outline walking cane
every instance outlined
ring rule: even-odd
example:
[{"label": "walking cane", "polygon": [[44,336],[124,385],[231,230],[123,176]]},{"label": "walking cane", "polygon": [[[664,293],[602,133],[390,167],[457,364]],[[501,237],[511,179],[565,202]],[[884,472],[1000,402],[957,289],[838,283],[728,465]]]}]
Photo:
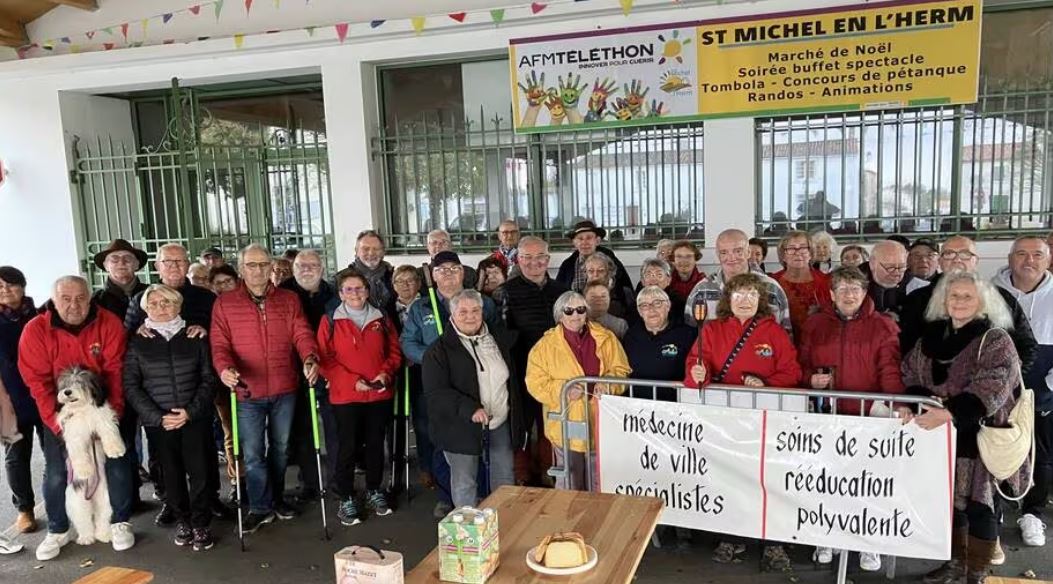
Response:
[{"label": "walking cane", "polygon": [[316,388],[312,384],[309,388],[309,393],[311,416],[313,443],[316,456],[316,461],[320,494],[320,504],[323,530],[325,539],[330,541],[331,537],[327,524],[326,501],[327,493],[326,484],[323,480],[320,449],[321,445],[318,425],[319,405],[316,396]]},{"label": "walking cane", "polygon": [[241,552],[245,551],[243,524],[243,506],[241,486],[239,430],[237,408],[237,402],[236,387],[246,387],[243,381],[239,380],[235,388],[231,389],[230,394],[231,424],[232,429],[233,445],[232,447],[235,467],[235,485],[237,508],[238,534]]},{"label": "walking cane", "polygon": [[491,492],[490,465],[491,465],[490,452],[490,441],[489,416],[487,416],[487,421],[482,423],[482,451],[483,473],[483,490],[484,498],[489,496]]}]

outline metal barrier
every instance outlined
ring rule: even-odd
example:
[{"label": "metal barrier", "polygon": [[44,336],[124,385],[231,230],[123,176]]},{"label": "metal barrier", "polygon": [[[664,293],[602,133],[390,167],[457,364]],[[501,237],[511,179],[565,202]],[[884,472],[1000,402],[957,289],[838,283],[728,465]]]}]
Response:
[{"label": "metal barrier", "polygon": [[[727,403],[723,405],[700,400],[698,404],[745,409],[764,409],[782,411],[807,411],[808,398],[814,398],[822,410],[829,399],[830,412],[835,412],[840,401],[860,401],[860,416],[866,416],[865,402],[887,402],[916,405],[943,409],[943,404],[936,399],[912,395],[820,390],[800,388],[752,387],[724,384],[711,384],[699,389],[686,387],[682,382],[648,380],[614,377],[595,377],[583,376],[567,380],[560,390],[560,411],[549,411],[547,419],[561,422],[563,466],[552,466],[547,473],[554,478],[567,478],[571,440],[584,440],[586,445],[585,468],[585,488],[591,489],[593,482],[593,470],[587,455],[593,451],[591,442],[589,400],[583,399],[583,420],[569,420],[565,414],[569,407],[568,391],[577,384],[586,384],[586,395],[599,395],[603,392],[590,391],[589,386],[596,384],[627,386],[630,397],[635,397],[636,388],[651,388],[651,400],[657,400],[658,388],[674,389],[677,394],[677,403],[683,403],[681,390],[688,389],[698,392],[700,397],[721,392],[727,395]],[[840,550],[837,583],[846,584],[848,564],[848,550]],[[896,556],[885,556],[886,579],[895,579]],[[891,405],[887,407],[888,417],[895,417],[895,411]],[[806,408],[788,407],[804,403]],[[651,539],[657,544],[657,536]]]}]

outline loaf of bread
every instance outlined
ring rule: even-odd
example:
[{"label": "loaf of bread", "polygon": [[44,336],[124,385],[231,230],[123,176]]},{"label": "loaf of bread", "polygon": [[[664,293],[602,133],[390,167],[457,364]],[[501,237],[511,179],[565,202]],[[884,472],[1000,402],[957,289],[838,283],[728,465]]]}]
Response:
[{"label": "loaf of bread", "polygon": [[570,532],[547,535],[535,549],[534,560],[539,563],[549,568],[573,568],[585,564],[588,560],[588,554],[584,538],[578,533]]}]

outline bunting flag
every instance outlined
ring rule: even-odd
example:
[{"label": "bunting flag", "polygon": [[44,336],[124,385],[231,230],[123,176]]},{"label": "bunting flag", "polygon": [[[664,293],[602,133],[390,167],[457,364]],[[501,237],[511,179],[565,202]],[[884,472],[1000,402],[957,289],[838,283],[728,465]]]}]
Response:
[{"label": "bunting flag", "polygon": [[195,16],[199,15],[201,9],[201,5],[195,5],[188,8],[188,11]]},{"label": "bunting flag", "polygon": [[253,0],[244,0],[245,9],[247,14],[251,11],[252,3],[253,5]]},{"label": "bunting flag", "polygon": [[147,31],[149,23],[149,18],[146,18],[141,20],[142,36],[145,38],[147,35]]},{"label": "bunting flag", "polygon": [[547,4],[536,2],[531,3],[531,9],[533,14],[537,14],[546,8]]},{"label": "bunting flag", "polygon": [[492,21],[496,24],[500,24],[504,19],[505,13],[505,9],[494,9],[490,10],[490,14]]},{"label": "bunting flag", "polygon": [[460,23],[464,23],[467,13],[465,12],[459,12],[457,13],[452,13],[448,14],[449,18],[450,18]]},{"label": "bunting flag", "polygon": [[162,16],[162,20],[163,24],[167,24],[174,17],[174,13],[167,13]]},{"label": "bunting flag", "polygon": [[41,46],[43,49],[48,50],[53,50],[54,46],[54,41],[52,40],[46,40]]},{"label": "bunting flag", "polygon": [[63,43],[66,44],[71,44],[71,40],[70,37],[63,37],[59,40]]},{"label": "bunting flag", "polygon": [[619,0],[620,5],[622,9],[624,16],[628,16],[632,10],[634,2],[633,0]]},{"label": "bunting flag", "polygon": [[122,23],[120,26],[122,36],[127,42],[128,34],[129,23],[125,22],[127,23]]},{"label": "bunting flag", "polygon": [[107,51],[111,50],[114,48],[115,44],[111,42],[105,42],[107,43],[103,43],[104,50]]},{"label": "bunting flag", "polygon": [[213,4],[216,21],[218,21],[224,5],[224,0],[218,0]]},{"label": "bunting flag", "polygon": [[309,27],[305,27],[305,29],[308,34],[308,36],[313,37],[315,32],[316,27],[314,26],[307,26]]},{"label": "bunting flag", "polygon": [[349,27],[349,23],[339,23],[334,26],[339,40],[342,44],[344,42],[347,36]]},{"label": "bunting flag", "polygon": [[233,38],[234,40],[234,44],[236,49],[240,49],[243,45],[245,34],[235,34]]},{"label": "bunting flag", "polygon": [[96,31],[89,31],[85,33],[86,37],[90,40],[92,40],[95,35]]},{"label": "bunting flag", "polygon": [[423,30],[425,25],[425,17],[421,16],[411,17],[411,24],[416,34],[420,34]]},{"label": "bunting flag", "polygon": [[374,29],[378,28],[386,22],[385,20],[371,20],[370,23],[370,27]]},{"label": "bunting flag", "polygon": [[114,35],[113,28],[114,27],[106,27],[100,30],[105,31],[108,35],[112,36]]},{"label": "bunting flag", "polygon": [[161,43],[165,45],[174,44],[174,39],[164,39]]}]

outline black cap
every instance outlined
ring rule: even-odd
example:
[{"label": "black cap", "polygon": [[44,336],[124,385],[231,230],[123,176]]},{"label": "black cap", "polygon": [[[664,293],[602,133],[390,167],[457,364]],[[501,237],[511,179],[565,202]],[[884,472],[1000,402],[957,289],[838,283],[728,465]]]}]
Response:
[{"label": "black cap", "polygon": [[10,266],[0,266],[0,280],[10,285],[22,287],[26,287],[26,279],[23,273],[17,268]]},{"label": "black cap", "polygon": [[939,245],[933,238],[924,237],[916,240],[910,245],[909,249],[912,250],[918,247],[924,246],[929,248],[933,250],[934,252],[939,253],[940,249]]},{"label": "black cap", "polygon": [[432,258],[431,264],[433,268],[446,263],[454,263],[461,266],[461,262],[457,253],[450,251],[441,251]]},{"label": "black cap", "polygon": [[210,247],[202,252],[199,257],[215,256],[219,257],[223,257],[222,251],[217,247]]},{"label": "black cap", "polygon": [[899,243],[905,247],[903,248],[910,248],[911,244],[910,240],[906,237],[900,234],[893,234],[886,237],[886,240],[895,241]]}]

